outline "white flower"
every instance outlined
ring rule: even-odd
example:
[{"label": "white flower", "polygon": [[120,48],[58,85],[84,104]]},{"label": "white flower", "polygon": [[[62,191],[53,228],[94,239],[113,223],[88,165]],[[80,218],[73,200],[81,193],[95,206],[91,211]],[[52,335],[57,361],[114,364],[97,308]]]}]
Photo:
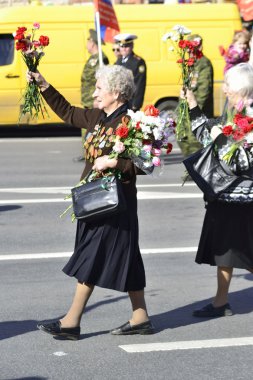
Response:
[{"label": "white flower", "polygon": [[173,33],[171,32],[167,32],[169,33],[164,34],[162,38],[163,39],[161,40],[165,42],[168,38],[169,40],[173,35]]},{"label": "white flower", "polygon": [[174,51],[175,50],[173,46],[170,46],[168,50],[170,51]]},{"label": "white flower", "polygon": [[187,29],[185,26],[181,25],[176,25],[171,29],[176,31],[181,35],[187,35],[191,33],[191,30]]},{"label": "white flower", "polygon": [[171,39],[172,41],[177,42],[179,39],[180,38],[176,35],[174,35]]}]

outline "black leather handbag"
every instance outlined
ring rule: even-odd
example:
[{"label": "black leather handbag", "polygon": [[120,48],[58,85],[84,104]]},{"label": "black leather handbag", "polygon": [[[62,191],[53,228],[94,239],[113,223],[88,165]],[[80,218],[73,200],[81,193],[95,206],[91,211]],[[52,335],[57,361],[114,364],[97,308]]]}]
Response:
[{"label": "black leather handbag", "polygon": [[107,217],[118,212],[126,211],[126,201],[124,195],[121,181],[113,175],[103,177],[76,187],[71,190],[73,206],[73,209],[76,219],[81,219],[87,221],[94,221],[99,220],[104,217]]},{"label": "black leather handbag", "polygon": [[187,157],[183,162],[189,174],[197,185],[202,191],[206,197],[207,200],[213,200],[217,198],[220,193],[224,191],[241,178],[233,173],[225,162],[219,160],[216,153],[214,149],[215,144],[212,143],[207,146]]}]

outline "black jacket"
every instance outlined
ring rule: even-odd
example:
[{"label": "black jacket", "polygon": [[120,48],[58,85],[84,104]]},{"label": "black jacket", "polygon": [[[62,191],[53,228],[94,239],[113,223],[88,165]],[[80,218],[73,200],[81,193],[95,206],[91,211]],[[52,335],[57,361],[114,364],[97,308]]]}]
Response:
[{"label": "black jacket", "polygon": [[132,101],[130,103],[131,108],[135,111],[140,109],[141,108],[143,104],[146,85],[146,64],[144,60],[143,59],[132,52],[128,57],[125,63],[124,59],[120,58],[117,60],[115,64],[123,66],[129,69],[133,72],[134,80],[136,88]]}]

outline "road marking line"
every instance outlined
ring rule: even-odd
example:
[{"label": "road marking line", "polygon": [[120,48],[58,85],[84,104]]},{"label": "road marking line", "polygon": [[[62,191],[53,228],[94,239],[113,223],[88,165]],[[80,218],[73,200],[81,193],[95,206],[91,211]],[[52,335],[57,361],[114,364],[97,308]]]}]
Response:
[{"label": "road marking line", "polygon": [[253,346],[253,337],[242,337],[240,338],[233,338],[217,339],[207,340],[185,341],[172,342],[156,343],[138,344],[126,345],[120,345],[119,347],[125,351],[129,353],[134,353],[138,352],[142,353],[144,352],[163,351],[186,350],[196,349],[211,348],[228,347],[249,346]]},{"label": "road marking line", "polygon": [[[174,199],[186,199],[203,198],[203,197],[202,193],[173,193],[167,192],[169,193],[161,192],[143,192],[139,191],[137,196],[138,200],[151,200]],[[38,199],[14,199],[8,200],[10,199],[2,200],[0,201],[0,205],[21,204],[44,203],[52,203],[67,202],[71,202],[71,198],[66,199],[62,198],[40,198]]]},{"label": "road marking line", "polygon": [[20,138],[0,138],[0,143],[4,143],[8,142],[13,143],[13,142],[26,143],[28,142],[33,144],[36,142],[46,142],[44,141],[50,142],[54,142],[58,141],[59,142],[63,142],[80,141],[80,137],[76,136],[72,136],[74,137],[45,137],[27,138],[22,137]]},{"label": "road marking line", "polygon": [[24,204],[41,203],[52,203],[65,202],[69,202],[72,200],[70,199],[64,200],[64,198],[46,198],[44,199],[18,199],[6,200],[0,201],[0,205],[20,204]]},{"label": "road marking line", "polygon": [[[48,259],[69,257],[71,256],[73,252],[54,252],[52,253],[32,253],[14,254],[0,255],[0,261],[15,260],[36,259]],[[157,248],[145,249],[141,249],[141,254],[143,255],[156,254],[160,254],[179,253],[196,252],[197,248],[198,247],[178,247],[174,248]]]},{"label": "road marking line", "polygon": [[[65,186],[61,187],[41,187],[21,188],[0,188],[0,192],[3,193],[9,193],[7,192],[16,193],[34,193],[38,194],[47,193],[58,193],[56,192],[62,193],[69,192],[71,188],[72,187]],[[196,187],[195,183],[188,183],[183,185],[179,183],[175,183],[173,184],[141,184],[137,185],[137,188],[150,188],[177,187]]]}]

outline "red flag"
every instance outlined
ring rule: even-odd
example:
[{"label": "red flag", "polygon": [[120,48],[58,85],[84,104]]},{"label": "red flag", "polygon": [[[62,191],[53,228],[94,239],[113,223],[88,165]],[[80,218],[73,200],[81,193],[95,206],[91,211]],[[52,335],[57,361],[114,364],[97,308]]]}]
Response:
[{"label": "red flag", "polygon": [[100,13],[99,14],[101,30],[101,36],[105,42],[113,42],[113,36],[114,36],[119,33],[120,30],[117,18],[111,2],[111,0],[94,0],[94,2],[95,10]]},{"label": "red flag", "polygon": [[242,17],[244,21],[252,21],[253,19],[253,4],[252,0],[237,0],[237,2],[241,16]]}]

